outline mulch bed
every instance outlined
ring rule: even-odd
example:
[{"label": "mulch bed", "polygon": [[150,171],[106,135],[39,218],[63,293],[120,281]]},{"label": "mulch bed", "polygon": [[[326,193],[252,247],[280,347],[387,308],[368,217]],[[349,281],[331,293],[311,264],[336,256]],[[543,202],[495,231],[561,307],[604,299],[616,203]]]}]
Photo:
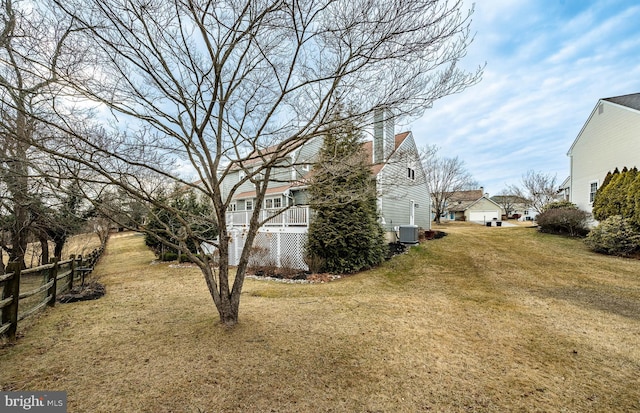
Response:
[{"label": "mulch bed", "polygon": [[76,287],[58,297],[58,301],[61,303],[70,303],[79,301],[94,300],[100,298],[106,294],[106,287],[98,282],[93,282],[83,285],[85,286]]}]

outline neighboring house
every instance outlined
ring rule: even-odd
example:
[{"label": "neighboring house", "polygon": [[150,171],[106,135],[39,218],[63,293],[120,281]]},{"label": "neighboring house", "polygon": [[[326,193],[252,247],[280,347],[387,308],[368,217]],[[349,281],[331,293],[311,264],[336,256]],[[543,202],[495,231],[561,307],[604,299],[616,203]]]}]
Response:
[{"label": "neighboring house", "polygon": [[453,192],[446,205],[444,213],[440,220],[459,221],[487,222],[494,220],[500,220],[503,214],[503,210],[500,205],[489,198],[484,192],[483,187],[478,190],[461,191]]},{"label": "neighboring house", "polygon": [[[526,199],[513,195],[497,195],[490,198],[494,202],[501,206],[504,214],[507,215],[507,219],[516,219],[520,221],[526,221],[535,220],[537,213],[533,208],[529,206]],[[509,211],[506,210],[508,206]]]},{"label": "neighboring house", "polygon": [[[382,225],[387,232],[389,240],[395,240],[397,227],[403,225],[415,225],[424,229],[430,229],[430,203],[424,173],[412,132],[394,133],[393,123],[379,115],[374,123],[373,140],[362,143],[364,152],[371,161],[372,174],[375,178],[378,195],[378,208]],[[307,188],[313,173],[313,164],[317,158],[323,142],[322,138],[313,138],[274,168],[261,213],[261,217],[268,220],[259,230],[253,246],[267,252],[276,265],[307,269],[303,250],[312,213],[309,207]],[[256,194],[250,182],[245,182],[235,194],[227,216],[227,224],[234,236],[231,251],[231,263],[236,264],[244,244],[243,240],[252,210],[256,208],[255,201]],[[237,170],[229,175],[223,183],[223,193],[243,178],[243,171]]]},{"label": "neighboring house", "polygon": [[568,182],[564,183],[561,189],[569,192],[569,200],[575,204],[581,209],[591,213],[595,193],[602,183],[608,172],[612,172],[617,169],[640,167],[640,93],[600,99],[593,110],[567,153],[570,158],[570,176]]},{"label": "neighboring house", "polygon": [[570,201],[570,184],[571,178],[569,175],[563,182],[560,186],[560,187],[558,191],[558,200],[561,201]]}]

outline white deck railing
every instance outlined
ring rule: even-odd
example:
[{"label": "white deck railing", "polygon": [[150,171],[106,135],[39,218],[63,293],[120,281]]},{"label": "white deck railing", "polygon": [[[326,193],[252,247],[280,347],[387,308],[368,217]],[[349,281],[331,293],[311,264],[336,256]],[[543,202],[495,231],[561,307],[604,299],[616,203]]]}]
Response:
[{"label": "white deck railing", "polygon": [[[295,206],[284,209],[264,209],[260,211],[260,222],[267,220],[263,226],[271,226],[288,227],[290,226],[305,227],[309,225],[309,206]],[[235,211],[233,212],[227,212],[226,217],[227,225],[238,227],[248,226],[253,211]]]}]

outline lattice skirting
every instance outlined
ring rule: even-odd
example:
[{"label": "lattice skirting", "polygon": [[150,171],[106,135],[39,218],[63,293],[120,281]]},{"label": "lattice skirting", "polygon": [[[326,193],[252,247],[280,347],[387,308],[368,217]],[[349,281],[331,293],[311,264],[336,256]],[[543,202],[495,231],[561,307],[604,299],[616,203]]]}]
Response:
[{"label": "lattice skirting", "polygon": [[[308,270],[308,267],[304,260],[304,249],[307,238],[307,233],[271,232],[259,232],[256,236],[252,249],[252,253],[250,259],[250,265],[273,265],[281,267],[304,270]],[[229,245],[229,265],[237,265],[246,241],[246,235],[243,231],[231,232],[231,241]]]}]

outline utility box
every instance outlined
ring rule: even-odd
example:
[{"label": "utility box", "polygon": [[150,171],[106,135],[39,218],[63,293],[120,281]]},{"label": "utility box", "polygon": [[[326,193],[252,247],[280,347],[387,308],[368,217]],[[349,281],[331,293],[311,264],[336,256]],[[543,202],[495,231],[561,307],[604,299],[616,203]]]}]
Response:
[{"label": "utility box", "polygon": [[418,226],[412,225],[400,225],[399,228],[399,242],[403,244],[418,244],[419,242]]}]

